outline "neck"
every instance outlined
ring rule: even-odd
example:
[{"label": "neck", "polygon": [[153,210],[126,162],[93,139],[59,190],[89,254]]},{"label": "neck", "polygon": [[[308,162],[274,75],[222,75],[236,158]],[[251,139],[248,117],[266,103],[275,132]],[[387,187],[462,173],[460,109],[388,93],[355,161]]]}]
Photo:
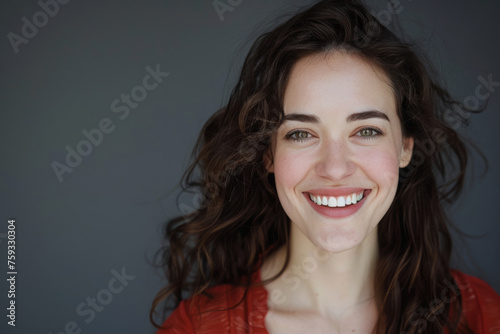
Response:
[{"label": "neck", "polygon": [[[370,300],[374,295],[374,278],[378,255],[377,230],[373,230],[363,243],[351,249],[342,252],[330,253],[320,249],[312,243],[298,230],[292,225],[290,240],[290,260],[285,272],[278,280],[281,284],[284,296],[288,296],[288,300],[293,299],[299,308],[308,309],[332,318],[340,318],[345,311]],[[278,251],[269,265],[279,270],[283,265],[286,254],[286,248],[284,247]]]}]

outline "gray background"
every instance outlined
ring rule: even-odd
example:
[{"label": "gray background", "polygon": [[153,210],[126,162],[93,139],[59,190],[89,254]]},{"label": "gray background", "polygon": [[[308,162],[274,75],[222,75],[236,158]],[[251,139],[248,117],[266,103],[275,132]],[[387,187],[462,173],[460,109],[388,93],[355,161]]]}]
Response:
[{"label": "gray background", "polygon": [[[242,59],[251,42],[275,17],[292,12],[309,1],[244,0],[220,19],[211,1],[150,0],[74,1],[61,5],[57,14],[15,53],[7,37],[9,31],[21,35],[22,17],[32,18],[41,8],[37,1],[5,1],[0,4],[2,39],[0,43],[1,88],[0,93],[0,173],[0,277],[6,276],[7,218],[17,219],[17,319],[15,328],[6,325],[7,287],[5,279],[0,282],[0,332],[37,333],[60,333],[69,321],[74,321],[84,333],[154,333],[147,316],[155,292],[164,284],[159,273],[147,262],[160,244],[162,223],[179,212],[175,203],[176,185],[188,161],[192,146],[204,121],[226,101]],[[492,75],[494,81],[500,81],[499,1],[460,1],[400,0],[402,12],[389,18],[398,19],[412,37],[427,51],[458,101],[475,94],[479,75]],[[465,194],[451,210],[455,222],[464,232],[478,237],[460,241],[457,235],[455,265],[466,272],[481,277],[500,292],[500,217],[496,196],[500,183],[499,130],[500,87],[496,87],[486,112],[471,117],[471,125],[461,131],[476,142],[490,160],[490,173],[469,183]],[[81,131],[95,129],[103,118],[110,118],[115,127],[70,174],[64,174],[61,183],[50,166],[53,161],[64,163],[67,144],[74,149],[84,137]],[[122,120],[110,108],[112,101],[142,84],[146,66],[154,66],[171,74]],[[135,276],[121,292],[112,294],[112,299],[88,324],[77,312],[77,306],[89,297],[104,296],[113,272],[123,268],[128,275]],[[387,1],[371,1],[376,12],[387,9]],[[194,206],[192,198],[182,197],[180,203],[184,209]],[[476,160],[475,175],[481,171],[480,160]]]}]

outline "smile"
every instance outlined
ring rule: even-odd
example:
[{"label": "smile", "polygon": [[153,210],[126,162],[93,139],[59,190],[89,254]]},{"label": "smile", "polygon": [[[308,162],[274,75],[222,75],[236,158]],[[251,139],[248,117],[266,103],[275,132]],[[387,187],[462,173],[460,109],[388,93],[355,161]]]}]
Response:
[{"label": "smile", "polygon": [[356,203],[363,199],[364,196],[362,191],[343,196],[338,196],[334,197],[332,196],[328,196],[314,195],[310,193],[309,194],[311,201],[318,205],[332,207],[343,207],[351,205]]},{"label": "smile", "polygon": [[304,192],[303,194],[314,210],[318,213],[328,218],[344,218],[353,215],[363,206],[366,201],[367,196],[371,193],[371,189],[354,188],[336,189],[323,189],[310,190],[312,192]]}]

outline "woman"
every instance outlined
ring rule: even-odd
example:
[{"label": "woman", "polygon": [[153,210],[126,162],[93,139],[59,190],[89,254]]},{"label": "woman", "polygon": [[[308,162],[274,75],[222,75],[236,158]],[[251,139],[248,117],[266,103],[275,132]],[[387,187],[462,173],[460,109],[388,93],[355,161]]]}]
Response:
[{"label": "woman", "polygon": [[168,285],[156,296],[152,311],[167,297],[174,302],[175,310],[157,333],[445,333],[499,333],[500,297],[483,281],[449,268],[451,245],[443,204],[452,202],[462,189],[467,161],[466,148],[453,128],[461,118],[451,110],[465,107],[450,97],[413,49],[378,22],[358,0],[331,0],[319,2],[258,39],[246,58],[240,78],[226,106],[211,117],[202,130],[193,162],[185,177],[188,189],[201,191],[202,198],[199,208],[189,215],[170,220],[166,233],[168,247],[162,252]]}]

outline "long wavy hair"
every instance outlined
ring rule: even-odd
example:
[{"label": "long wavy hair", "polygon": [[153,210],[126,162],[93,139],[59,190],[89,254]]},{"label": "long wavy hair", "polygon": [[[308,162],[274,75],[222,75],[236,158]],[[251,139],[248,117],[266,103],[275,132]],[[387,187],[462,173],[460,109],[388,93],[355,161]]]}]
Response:
[{"label": "long wavy hair", "polygon": [[[469,331],[461,319],[462,312],[460,294],[450,297],[450,286],[455,284],[449,266],[452,243],[448,228],[449,221],[442,206],[455,201],[463,186],[467,161],[466,147],[455,130],[465,122],[462,110],[469,111],[462,103],[455,101],[439,82],[436,72],[412,44],[397,36],[370,14],[368,9],[359,0],[325,0],[318,2],[257,39],[245,59],[239,79],[226,105],[212,116],[204,125],[193,153],[193,161],[183,177],[183,189],[202,195],[199,205],[193,212],[171,219],[166,225],[165,236],[166,244],[159,253],[159,264],[164,268],[167,284],[154,299],[150,315],[153,325],[155,311],[160,304],[176,307],[184,297],[205,294],[209,287],[221,284],[242,284],[242,278],[250,276],[272,251],[288,244],[290,221],[280,204],[275,187],[273,174],[268,173],[265,163],[272,137],[283,118],[283,95],[293,66],[300,59],[310,55],[341,51],[350,53],[383,70],[390,79],[397,103],[397,110],[404,136],[415,138],[414,152],[408,167],[401,169],[397,192],[394,201],[378,227],[380,253],[375,282],[379,318],[375,329],[377,333],[418,333],[425,329],[425,333],[465,333]],[[288,256],[284,266],[274,278],[283,273],[288,262]],[[243,283],[248,288],[252,282]]]}]

